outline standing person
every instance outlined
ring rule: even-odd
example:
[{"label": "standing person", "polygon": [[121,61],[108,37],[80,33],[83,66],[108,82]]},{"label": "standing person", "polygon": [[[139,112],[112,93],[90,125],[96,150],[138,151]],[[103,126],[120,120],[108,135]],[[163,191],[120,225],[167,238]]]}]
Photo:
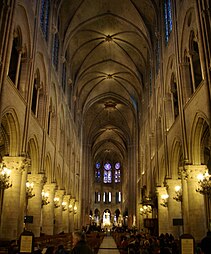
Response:
[{"label": "standing person", "polygon": [[86,240],[86,236],[84,232],[80,232],[78,231],[73,233],[73,248],[71,252],[71,254],[94,254],[92,250],[88,244],[87,244]]},{"label": "standing person", "polygon": [[202,239],[201,242],[200,246],[202,251],[203,251],[204,254],[210,254],[211,252],[211,231],[208,231],[207,234],[207,236]]}]

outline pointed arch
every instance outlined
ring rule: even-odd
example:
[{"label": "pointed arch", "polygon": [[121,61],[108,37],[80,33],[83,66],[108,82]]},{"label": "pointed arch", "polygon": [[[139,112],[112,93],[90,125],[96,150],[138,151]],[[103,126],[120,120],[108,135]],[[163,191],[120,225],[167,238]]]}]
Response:
[{"label": "pointed arch", "polygon": [[31,173],[37,174],[40,173],[39,154],[39,149],[38,142],[36,138],[37,137],[33,137],[29,139],[27,152],[28,152],[29,157],[31,160],[31,169],[30,167]]},{"label": "pointed arch", "polygon": [[191,155],[190,157],[193,165],[200,165],[205,163],[204,160],[204,154],[205,144],[208,143],[209,143],[210,136],[209,125],[206,116],[202,113],[197,113],[195,116],[192,127],[190,145],[190,151]]},{"label": "pointed arch", "polygon": [[5,112],[3,112],[1,123],[1,137],[3,138],[4,142],[4,149],[5,153],[11,156],[16,156],[20,154],[20,147],[21,141],[20,128],[18,120],[18,118],[14,109],[6,109]]}]

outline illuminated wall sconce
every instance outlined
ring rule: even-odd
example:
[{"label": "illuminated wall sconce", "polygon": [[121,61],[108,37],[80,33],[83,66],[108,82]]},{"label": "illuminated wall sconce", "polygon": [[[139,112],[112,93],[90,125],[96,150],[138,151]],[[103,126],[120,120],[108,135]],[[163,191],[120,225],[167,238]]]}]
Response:
[{"label": "illuminated wall sconce", "polygon": [[181,186],[175,186],[175,190],[176,196],[172,198],[174,199],[178,202],[182,202],[182,190]]},{"label": "illuminated wall sconce", "polygon": [[77,206],[75,204],[73,211],[74,209],[74,214],[78,213],[77,212]]},{"label": "illuminated wall sconce", "polygon": [[7,169],[2,163],[0,166],[0,189],[2,189],[2,190],[10,188],[13,185],[10,182],[10,176],[11,170]]},{"label": "illuminated wall sconce", "polygon": [[60,207],[59,203],[59,199],[60,198],[56,197],[54,199],[54,208],[56,208]]},{"label": "illuminated wall sconce", "polygon": [[152,213],[152,207],[149,205],[144,205],[144,206],[140,208],[140,214],[143,215],[149,215],[147,214]]},{"label": "illuminated wall sconce", "polygon": [[211,175],[207,172],[204,174],[199,174],[197,177],[199,185],[199,186],[200,187],[195,190],[201,194],[206,195],[209,197],[211,197]]},{"label": "illuminated wall sconce", "polygon": [[160,204],[161,206],[168,207],[168,201],[169,195],[168,194],[165,194],[161,195],[161,200],[162,200]]},{"label": "illuminated wall sconce", "polygon": [[73,212],[73,207],[71,203],[69,206],[69,211],[70,213]]},{"label": "illuminated wall sconce", "polygon": [[62,202],[62,211],[66,211],[67,209],[67,203],[66,202]]},{"label": "illuminated wall sconce", "polygon": [[42,191],[42,207],[45,205],[47,205],[51,202],[48,201],[49,193],[47,192]]},{"label": "illuminated wall sconce", "polygon": [[33,194],[33,189],[34,185],[33,182],[31,183],[27,181],[26,184],[26,198],[29,199],[35,196],[35,194]]}]

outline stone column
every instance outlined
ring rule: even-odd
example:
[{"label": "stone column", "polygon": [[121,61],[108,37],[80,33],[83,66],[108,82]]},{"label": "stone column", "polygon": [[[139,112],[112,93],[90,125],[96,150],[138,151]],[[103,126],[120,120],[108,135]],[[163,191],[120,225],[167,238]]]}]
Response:
[{"label": "stone column", "polygon": [[28,214],[29,216],[33,216],[33,223],[31,224],[27,224],[26,227],[27,229],[32,231],[34,233],[35,237],[39,237],[40,236],[41,220],[41,209],[42,199],[42,195],[41,195],[44,183],[44,174],[32,174],[27,176],[29,181],[34,183],[34,186],[33,191],[35,195],[34,197],[28,200]]},{"label": "stone column", "polygon": [[62,204],[64,192],[64,190],[56,190],[55,195],[55,197],[59,198],[58,208],[54,208],[55,216],[54,233],[54,234],[58,234],[58,233],[62,232],[63,228],[62,219]]},{"label": "stone column", "polygon": [[70,195],[64,195],[63,200],[63,202],[66,202],[66,206],[65,210],[63,207],[62,212],[62,228],[64,232],[65,233],[69,233],[69,212],[68,208],[70,199]]},{"label": "stone column", "polygon": [[190,227],[190,232],[194,237],[196,241],[200,241],[206,234],[207,229],[206,220],[206,215],[205,200],[203,195],[196,191],[197,188],[198,190],[199,185],[197,177],[199,173],[203,174],[205,173],[207,169],[205,165],[187,165],[186,168],[188,177],[187,180],[187,187],[188,201],[189,199],[188,205],[189,205],[188,209],[188,213],[191,214],[191,218],[193,218],[193,220],[191,220]]},{"label": "stone column", "polygon": [[53,235],[54,231],[54,202],[55,190],[56,184],[54,183],[50,183],[52,184],[45,184],[44,187],[44,191],[49,193],[48,201],[51,202],[48,204],[43,206],[42,209],[42,232],[48,235]]},{"label": "stone column", "polygon": [[181,202],[174,199],[176,196],[175,188],[176,186],[180,186],[182,189],[181,184],[181,180],[178,179],[178,180],[169,179],[165,181],[167,181],[169,198],[168,197],[168,202],[169,220],[169,227],[170,231],[167,233],[171,233],[174,237],[179,238],[179,237],[182,233],[182,226],[174,226],[173,223],[173,219],[182,219]]},{"label": "stone column", "polygon": [[[18,223],[20,222],[19,218],[20,218],[20,205],[21,183],[22,179],[22,172],[24,168],[24,162],[25,158],[23,157],[3,157],[3,162],[4,166],[10,170],[11,170],[10,176],[10,180],[12,184],[12,186],[4,191],[4,197],[2,211],[0,234],[5,239],[9,240],[13,239],[17,239],[19,237],[18,232],[19,234],[19,227]],[[23,219],[22,217],[22,221],[23,223]]]},{"label": "stone column", "polygon": [[69,206],[69,224],[70,222],[69,228],[70,232],[74,232],[74,211],[75,199],[71,198],[73,199],[70,199]]},{"label": "stone column", "polygon": [[18,237],[23,231],[25,226],[24,222],[24,218],[26,214],[27,203],[26,196],[26,185],[27,177],[28,167],[30,166],[31,162],[31,160],[27,158],[23,161],[24,172],[23,170],[22,175],[21,183],[20,200],[20,208],[19,219],[18,226],[19,224],[18,231]]},{"label": "stone column", "polygon": [[182,202],[181,206],[183,217],[183,233],[185,234],[189,234],[190,232],[190,227],[189,210],[189,201],[188,196],[187,179],[187,174],[186,170],[182,167],[181,169],[180,167],[182,174],[181,173],[182,179]]},{"label": "stone column", "polygon": [[162,233],[166,234],[165,233],[169,232],[169,218],[168,207],[165,207],[161,205],[161,204],[163,200],[161,199],[161,195],[167,194],[167,190],[166,187],[157,187],[158,199],[158,224],[159,236]]}]

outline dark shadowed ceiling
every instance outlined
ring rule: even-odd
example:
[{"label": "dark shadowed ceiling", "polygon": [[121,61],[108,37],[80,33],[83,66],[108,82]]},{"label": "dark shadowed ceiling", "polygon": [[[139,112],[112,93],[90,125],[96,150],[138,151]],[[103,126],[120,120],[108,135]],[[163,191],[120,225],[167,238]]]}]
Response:
[{"label": "dark shadowed ceiling", "polygon": [[138,127],[138,120],[141,113],[141,109],[144,98],[148,92],[147,84],[148,80],[150,63],[152,56],[153,45],[152,43],[156,27],[156,7],[154,1],[140,0],[65,0],[58,3],[60,20],[60,25],[63,35],[64,48],[62,53],[67,55],[70,71],[70,77],[72,81],[72,103],[71,107],[75,115],[75,122],[83,126],[83,138],[90,146],[92,155],[94,159],[110,159],[114,158],[121,161],[125,158],[128,148],[135,140]]}]

